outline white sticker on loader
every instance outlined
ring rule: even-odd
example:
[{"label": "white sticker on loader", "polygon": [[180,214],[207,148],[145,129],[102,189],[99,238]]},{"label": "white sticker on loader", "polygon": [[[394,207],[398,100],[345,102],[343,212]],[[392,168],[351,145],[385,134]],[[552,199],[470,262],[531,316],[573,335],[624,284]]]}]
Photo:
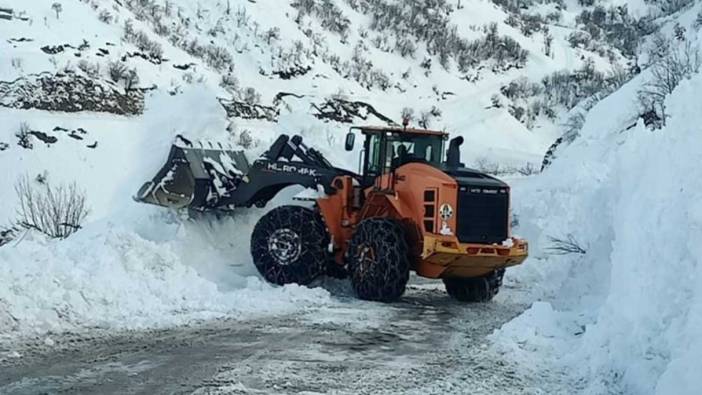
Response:
[{"label": "white sticker on loader", "polygon": [[445,221],[449,220],[453,215],[453,209],[450,204],[445,203],[441,205],[439,212],[441,218]]},{"label": "white sticker on loader", "polygon": [[440,234],[446,236],[452,236],[453,234],[452,230],[451,230],[446,221],[442,221],[442,225],[440,230],[439,231]]}]

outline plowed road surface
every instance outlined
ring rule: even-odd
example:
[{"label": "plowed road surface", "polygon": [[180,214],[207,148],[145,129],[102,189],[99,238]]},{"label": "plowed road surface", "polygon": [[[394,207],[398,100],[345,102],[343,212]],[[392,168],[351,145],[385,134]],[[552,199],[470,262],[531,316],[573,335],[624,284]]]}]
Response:
[{"label": "plowed road surface", "polygon": [[521,377],[508,357],[490,352],[486,336],[528,307],[510,301],[510,288],[504,289],[492,303],[465,305],[449,300],[442,288],[432,284],[415,282],[400,302],[389,304],[366,303],[341,295],[337,304],[292,315],[246,321],[222,320],[166,330],[86,335],[61,335],[50,346],[40,342],[17,345],[23,357],[0,361],[0,394],[76,393],[117,394],[316,394],[320,393],[343,394],[414,393],[419,394],[477,394],[567,393],[557,375],[547,372],[539,377]]}]

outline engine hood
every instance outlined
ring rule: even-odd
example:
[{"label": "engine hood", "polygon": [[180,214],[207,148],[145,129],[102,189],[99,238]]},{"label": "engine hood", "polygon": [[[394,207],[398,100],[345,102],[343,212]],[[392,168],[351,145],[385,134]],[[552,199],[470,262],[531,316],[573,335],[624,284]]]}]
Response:
[{"label": "engine hood", "polygon": [[465,185],[496,188],[509,188],[508,184],[492,176],[474,169],[466,168],[443,168],[442,170],[448,175],[455,179],[458,185]]}]

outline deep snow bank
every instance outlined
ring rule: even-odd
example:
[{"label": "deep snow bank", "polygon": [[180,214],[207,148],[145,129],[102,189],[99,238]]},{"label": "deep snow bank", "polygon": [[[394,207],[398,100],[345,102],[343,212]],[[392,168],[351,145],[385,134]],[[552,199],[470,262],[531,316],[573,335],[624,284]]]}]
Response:
[{"label": "deep snow bank", "polygon": [[[702,246],[702,116],[698,93],[702,90],[702,74],[681,83],[665,104],[671,118],[663,130],[649,131],[640,123],[630,128],[635,109],[636,91],[645,75],[636,79],[595,107],[589,114],[581,138],[568,148],[545,174],[515,186],[515,210],[521,222],[519,233],[532,241],[531,259],[526,265],[511,272],[513,279],[535,289],[533,295],[544,300],[494,334],[495,349],[513,355],[528,369],[546,369],[555,365],[571,367],[579,387],[586,393],[637,393],[686,394],[699,393],[702,383],[699,371],[702,348]],[[564,237],[571,233],[588,254],[559,256],[549,252],[549,236]]]},{"label": "deep snow bank", "polygon": [[[32,179],[42,173],[54,184],[74,181],[85,190],[91,213],[83,229],[63,241],[49,240],[30,231],[0,249],[0,339],[10,339],[19,334],[41,334],[50,331],[74,330],[89,327],[118,328],[137,328],[181,324],[193,319],[288,312],[330,302],[328,291],[295,286],[273,287],[259,279],[249,254],[249,235],[262,210],[244,210],[231,217],[189,220],[163,208],[136,203],[131,198],[141,184],[152,177],[164,162],[174,135],[184,133],[193,139],[226,139],[226,117],[215,97],[203,87],[196,87],[175,98],[163,92],[149,95],[146,111],[142,116],[130,118],[91,113],[75,115],[35,111],[3,110],[0,114],[0,123],[13,126],[29,118],[33,129],[50,131],[57,126],[68,130],[83,129],[87,137],[80,141],[60,135],[58,141],[50,146],[38,143],[30,150],[13,147],[0,155],[0,174],[9,187],[0,190],[0,224],[6,224],[15,217],[16,197],[12,184],[17,177],[26,174]],[[275,130],[263,130],[256,137],[264,147],[275,137]],[[11,140],[14,127],[0,131],[0,139]],[[100,142],[94,149],[85,147],[94,141]],[[280,204],[286,196],[271,204]]]},{"label": "deep snow bank", "polygon": [[[69,242],[49,241],[31,233],[13,247],[0,249],[0,276],[4,283],[0,290],[0,332],[40,333],[93,326],[107,328],[138,328],[179,324],[195,319],[285,312],[325,303],[329,300],[327,291],[291,286],[274,288],[253,276],[247,277],[237,273],[237,267],[231,267],[231,273],[222,278],[206,278],[214,263],[221,267],[223,262],[206,262],[219,257],[208,250],[208,246],[186,240],[159,242],[148,240],[129,230],[108,224],[93,226],[73,236]],[[177,243],[186,243],[189,250],[200,251],[203,261],[190,263],[186,260],[188,256]],[[228,264],[244,264],[235,255]]]}]

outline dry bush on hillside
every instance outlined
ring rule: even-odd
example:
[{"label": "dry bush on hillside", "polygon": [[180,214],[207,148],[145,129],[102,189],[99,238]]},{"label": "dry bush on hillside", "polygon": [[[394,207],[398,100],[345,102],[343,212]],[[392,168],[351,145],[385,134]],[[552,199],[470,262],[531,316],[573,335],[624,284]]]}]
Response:
[{"label": "dry bush on hillside", "polygon": [[84,192],[79,189],[75,183],[64,185],[52,186],[48,181],[42,184],[35,184],[26,176],[19,179],[15,185],[15,190],[19,200],[19,206],[17,210],[17,226],[26,229],[34,229],[52,238],[65,238],[79,230],[89,211],[86,205],[86,197]]}]

